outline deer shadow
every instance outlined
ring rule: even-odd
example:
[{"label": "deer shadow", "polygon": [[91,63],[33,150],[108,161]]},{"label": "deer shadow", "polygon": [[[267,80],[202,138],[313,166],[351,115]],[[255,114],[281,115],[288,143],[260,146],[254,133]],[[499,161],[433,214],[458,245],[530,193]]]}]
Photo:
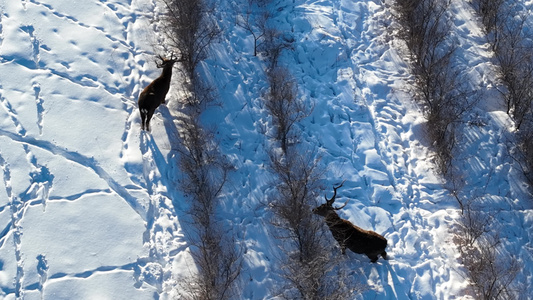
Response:
[{"label": "deer shadow", "polygon": [[[161,193],[172,201],[174,208],[174,213],[178,216],[185,213],[187,207],[184,207],[185,201],[177,201],[184,198],[184,194],[179,190],[179,157],[180,153],[179,134],[178,128],[174,122],[174,118],[166,105],[162,105],[157,109],[162,118],[164,128],[170,147],[168,150],[162,151],[153,136],[145,131],[141,132],[141,141],[143,154],[150,150],[153,157],[154,165],[161,175],[160,180],[161,184],[166,188],[166,191]],[[168,151],[167,154],[162,153]]]},{"label": "deer shadow", "polygon": [[[191,219],[188,213],[189,208],[184,194],[180,191],[179,182],[180,173],[179,168],[179,131],[173,121],[173,117],[168,108],[164,104],[158,108],[158,113],[162,118],[164,130],[159,127],[155,128],[153,135],[145,130],[141,131],[141,153],[143,154],[144,174],[147,190],[150,196],[150,201],[146,215],[146,230],[142,238],[145,243],[150,242],[159,231],[170,230],[173,237],[181,239],[176,248],[166,249],[161,254],[158,250],[150,251],[150,257],[139,261],[140,265],[151,263],[155,261],[164,264],[168,263],[162,254],[167,251],[167,255],[174,259],[179,259],[190,265],[190,269],[195,269],[193,260],[185,257],[177,258],[180,253],[185,253],[192,243],[192,238],[190,232],[193,232]],[[142,274],[143,280],[156,287],[161,292],[164,279],[166,275],[152,278],[147,274]],[[175,217],[177,228],[171,226],[162,229],[158,222],[159,218],[168,218]],[[170,143],[170,150],[165,145],[161,144],[160,139],[164,141],[165,133]],[[158,171],[161,176],[153,177],[152,170]],[[184,235],[179,234],[179,230],[184,231]],[[148,152],[152,156],[144,157]]]}]

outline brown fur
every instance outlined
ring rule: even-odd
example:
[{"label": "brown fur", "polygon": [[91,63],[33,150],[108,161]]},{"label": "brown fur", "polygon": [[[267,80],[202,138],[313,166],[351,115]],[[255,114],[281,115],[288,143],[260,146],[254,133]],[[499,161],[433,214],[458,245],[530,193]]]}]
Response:
[{"label": "brown fur", "polygon": [[[387,254],[385,250],[387,244],[387,240],[379,234],[373,231],[364,230],[353,224],[347,220],[341,219],[335,211],[341,208],[334,208],[332,205],[336,196],[313,210],[314,213],[323,216],[333,236],[340,246],[343,254],[345,254],[345,249],[347,248],[356,253],[366,255],[375,263],[378,259],[379,254],[385,259],[387,259]],[[336,194],[336,189],[343,185],[342,184],[335,189],[335,196]]]},{"label": "brown fur", "polygon": [[170,83],[172,74],[172,70],[173,64],[178,61],[172,59],[162,59],[162,63],[157,66],[163,68],[161,75],[149,84],[141,93],[138,100],[138,104],[142,121],[141,128],[144,130],[150,131],[150,121],[154,112],[160,104],[164,104],[166,95],[170,87]]}]

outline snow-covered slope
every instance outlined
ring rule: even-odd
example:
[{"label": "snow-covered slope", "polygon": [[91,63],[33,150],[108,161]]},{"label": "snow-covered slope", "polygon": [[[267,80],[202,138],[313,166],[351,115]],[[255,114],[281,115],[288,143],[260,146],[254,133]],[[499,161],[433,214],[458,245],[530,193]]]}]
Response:
[{"label": "snow-covered slope", "polygon": [[[136,100],[141,89],[159,74],[152,59],[160,41],[152,22],[163,8],[151,0],[25,1],[0,0],[0,251],[0,299],[165,299],[179,296],[177,275],[194,273],[194,263],[188,254],[186,212],[187,204],[176,186],[176,129],[172,123],[173,103],[159,107],[152,121],[152,133],[141,132]],[[293,34],[295,50],[285,53],[282,60],[298,81],[301,98],[314,108],[312,114],[299,124],[310,150],[315,147],[328,171],[324,180],[327,187],[346,179],[338,198],[351,199],[341,215],[361,227],[383,234],[388,240],[390,259],[371,264],[365,256],[348,253],[346,262],[369,288],[353,299],[450,299],[464,297],[467,284],[450,234],[459,208],[433,169],[431,148],[424,136],[424,119],[407,91],[411,79],[403,45],[394,35],[389,1],[367,0],[289,1],[272,1],[273,21],[279,29]],[[245,1],[217,0],[216,18],[224,33],[202,66],[206,79],[216,84],[221,105],[208,109],[205,123],[216,124],[221,150],[236,167],[224,194],[223,215],[236,226],[243,249],[244,261],[239,296],[243,299],[269,299],[273,288],[279,285],[276,242],[269,235],[264,203],[272,188],[272,177],[265,167],[267,138],[263,132],[271,122],[260,100],[266,88],[263,59],[253,56],[253,38],[242,28],[235,25],[235,14],[243,13]],[[517,255],[524,268],[518,280],[529,280],[533,271],[530,237],[531,203],[500,135],[506,133],[506,119],[495,104],[480,107],[479,114],[487,126],[470,128],[464,144],[465,167],[473,176],[464,180],[470,196],[490,198],[504,225],[521,224],[505,233],[509,251]],[[491,82],[490,54],[467,1],[455,0],[452,7],[456,16],[455,30],[470,71],[493,104],[499,95],[487,87]]]}]

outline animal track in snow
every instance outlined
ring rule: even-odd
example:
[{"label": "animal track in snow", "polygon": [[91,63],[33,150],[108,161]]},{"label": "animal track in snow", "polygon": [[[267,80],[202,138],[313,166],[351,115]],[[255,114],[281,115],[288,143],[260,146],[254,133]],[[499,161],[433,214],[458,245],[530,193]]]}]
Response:
[{"label": "animal track in snow", "polygon": [[158,162],[164,162],[165,160],[159,157],[158,148],[151,136],[145,133],[141,133],[141,151],[143,155],[143,172],[147,186],[146,188],[150,196],[150,204],[147,214],[147,223],[146,230],[143,235],[143,240],[145,245],[149,250],[149,256],[139,258],[137,264],[134,276],[137,282],[136,286],[140,287],[144,281],[145,282],[157,288],[160,293],[172,288],[174,284],[172,280],[172,273],[173,261],[176,255],[183,252],[186,247],[178,220],[173,202],[167,192],[163,192],[162,185],[169,189],[169,185],[165,183],[164,177],[158,173]]},{"label": "animal track in snow", "polygon": [[35,100],[37,108],[37,125],[39,129],[39,134],[42,135],[43,125],[44,105],[43,107],[44,102],[44,98],[43,100],[40,95],[41,91],[41,87],[39,83],[35,83],[33,84],[33,88],[35,95]]},{"label": "animal track in snow", "polygon": [[11,226],[9,226],[4,230],[11,231],[13,236],[16,266],[16,275],[14,279],[15,291],[15,297],[21,300],[24,294],[23,288],[24,266],[23,255],[21,249],[21,244],[22,228],[20,225],[21,212],[22,204],[13,193],[11,182],[11,172],[9,166],[0,153],[0,168],[3,172],[3,180],[10,207],[11,217]]},{"label": "animal track in snow", "polygon": [[[40,200],[43,207],[44,212],[46,208],[46,203],[49,197],[49,193],[51,188],[54,177],[45,166],[39,166],[36,162],[32,162],[36,170],[29,174],[31,179],[31,183],[24,193],[21,197],[21,201],[25,203],[29,201],[31,204],[31,200]],[[27,157],[31,156],[31,153],[27,150]],[[29,148],[25,145],[27,149]]]},{"label": "animal track in snow", "polygon": [[146,212],[142,204],[134,197],[121,185],[117,182],[92,158],[87,157],[77,152],[73,152],[55,145],[48,141],[42,140],[38,140],[32,137],[25,137],[0,129],[0,136],[5,136],[17,142],[37,147],[53,154],[61,156],[68,160],[89,168],[108,184],[108,186],[128,203],[139,215],[144,221],[146,218]]},{"label": "animal track in snow", "polygon": [[22,26],[21,29],[22,30],[28,34],[31,42],[32,48],[32,55],[36,68],[39,64],[40,57],[39,56],[40,43],[39,41],[34,34],[35,28],[31,25],[27,25],[29,26]]},{"label": "animal track in snow", "polygon": [[0,104],[4,109],[11,119],[14,124],[19,135],[24,136],[26,135],[26,131],[18,119],[18,115],[16,111],[12,106],[8,100],[3,97],[1,93],[2,89],[2,87],[0,84]]},{"label": "animal track in snow", "polygon": [[44,300],[44,286],[48,278],[48,270],[49,268],[48,263],[45,256],[41,254],[39,254],[36,259],[37,259],[38,263],[37,264],[37,272],[39,276],[39,290],[41,295],[41,299]]},{"label": "animal track in snow", "polygon": [[117,43],[121,45],[133,53],[136,51],[133,47],[123,40],[114,37],[106,32],[104,28],[97,26],[88,25],[80,21],[76,18],[68,15],[63,14],[57,11],[52,5],[44,3],[34,0],[30,0],[33,4],[41,6],[47,9],[51,14],[60,19],[63,19],[73,23],[81,27],[95,30],[102,33],[108,39],[113,43]]}]

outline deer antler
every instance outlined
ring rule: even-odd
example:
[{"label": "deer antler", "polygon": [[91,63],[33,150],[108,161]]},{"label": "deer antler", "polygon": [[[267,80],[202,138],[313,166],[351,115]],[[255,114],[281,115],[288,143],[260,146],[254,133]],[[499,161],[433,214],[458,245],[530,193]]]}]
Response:
[{"label": "deer antler", "polygon": [[346,200],[346,201],[342,206],[338,207],[334,207],[333,209],[335,210],[339,210],[343,208],[348,204],[349,200],[350,199]]},{"label": "deer antler", "polygon": [[333,187],[334,191],[334,194],[331,199],[328,199],[326,195],[325,196],[326,202],[328,206],[332,206],[333,202],[334,203],[337,193],[337,189],[343,186],[343,185],[346,180],[342,180],[344,181],[339,185],[335,187],[335,186]]},{"label": "deer antler", "polygon": [[157,68],[161,68],[163,67],[163,63],[165,60],[161,54],[157,55],[157,56],[155,60],[155,63],[157,67]]}]

